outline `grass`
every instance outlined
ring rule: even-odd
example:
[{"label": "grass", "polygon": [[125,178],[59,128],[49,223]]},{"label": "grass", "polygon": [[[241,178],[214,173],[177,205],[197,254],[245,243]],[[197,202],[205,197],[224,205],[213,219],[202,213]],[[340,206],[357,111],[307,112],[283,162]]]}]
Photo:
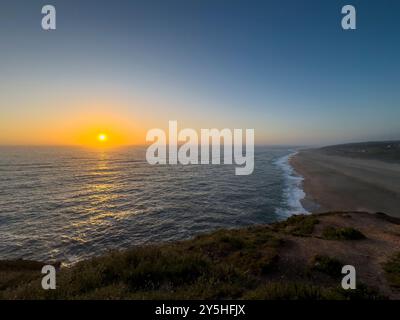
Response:
[{"label": "grass", "polygon": [[369,287],[362,283],[358,282],[355,290],[345,290],[341,287],[331,288],[324,290],[324,294],[323,298],[327,300],[385,300],[388,298],[381,294],[377,290]]},{"label": "grass", "polygon": [[384,265],[384,269],[386,276],[387,279],[390,285],[395,288],[400,289],[400,252],[398,252],[389,259]]},{"label": "grass", "polygon": [[331,154],[350,157],[370,159],[375,159],[383,161],[396,162],[397,164],[400,159],[400,141],[382,141],[378,142],[369,142],[355,143],[340,145],[326,147],[319,149],[326,153]]},{"label": "grass", "polygon": [[289,218],[285,221],[274,224],[275,230],[281,231],[294,236],[307,237],[313,234],[315,225],[319,223],[318,219],[312,215],[294,215]]},{"label": "grass", "polygon": [[42,263],[31,261],[18,260],[14,261],[2,261],[0,264],[0,298],[6,297],[14,298],[16,293],[11,293],[12,289],[18,287],[22,283],[29,283],[35,280],[40,286],[41,274],[41,270],[44,264]]},{"label": "grass", "polygon": [[254,290],[247,293],[244,297],[244,299],[251,300],[319,300],[324,299],[324,294],[322,289],[321,291],[321,287],[309,284],[298,282],[289,283],[283,282],[273,282],[262,286],[260,286]]},{"label": "grass", "polygon": [[139,247],[122,252],[114,252],[103,256],[79,263],[71,268],[63,270],[57,274],[57,291],[42,291],[40,284],[41,279],[40,268],[33,273],[26,273],[26,270],[21,270],[28,276],[21,278],[21,273],[6,277],[9,273],[1,270],[6,268],[6,264],[0,265],[0,299],[31,299],[35,298],[48,299],[195,299],[229,299],[240,298],[247,291],[256,288],[260,279],[273,271],[278,258],[277,251],[281,241],[265,227],[254,227],[249,229],[218,231],[208,235],[198,237],[193,240],[172,244]]},{"label": "grass", "polygon": [[316,255],[313,259],[312,263],[311,264],[311,268],[312,270],[321,272],[330,276],[336,278],[341,276],[341,272],[343,265],[343,263],[337,259],[322,255]]},{"label": "grass", "polygon": [[290,283],[280,282],[275,282],[262,286],[261,286],[245,295],[243,299],[254,300],[362,300],[366,299],[371,300],[383,300],[386,298],[375,290],[368,287],[361,283],[357,284],[357,289],[353,290],[345,290],[340,287],[329,287],[319,286],[311,284],[299,282]]},{"label": "grass", "polygon": [[[320,222],[315,216],[293,216],[286,221],[267,226],[260,226],[231,230],[221,230],[185,241],[172,243],[136,247],[125,251],[115,251],[77,264],[69,268],[63,268],[57,272],[57,290],[44,291],[41,287],[41,263],[26,261],[0,261],[0,299],[173,299],[269,299],[273,300],[358,299],[377,299],[382,298],[377,292],[360,284],[357,289],[346,291],[340,288],[340,279],[343,263],[338,259],[324,255],[314,255],[310,265],[309,260],[286,259],[285,253],[299,243],[328,242],[319,238],[302,238],[312,236],[315,225]],[[385,264],[385,271],[392,284],[400,287],[400,253]]]},{"label": "grass", "polygon": [[357,240],[366,239],[365,235],[358,230],[350,227],[340,228],[336,228],[331,226],[328,226],[323,230],[322,234],[322,238],[326,240]]}]

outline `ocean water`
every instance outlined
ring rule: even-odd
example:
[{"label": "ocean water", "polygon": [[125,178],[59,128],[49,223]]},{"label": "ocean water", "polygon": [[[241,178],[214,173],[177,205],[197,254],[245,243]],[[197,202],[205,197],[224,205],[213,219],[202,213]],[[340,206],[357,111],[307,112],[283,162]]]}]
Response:
[{"label": "ocean water", "polygon": [[228,165],[150,166],[145,160],[145,147],[134,147],[102,150],[73,147],[0,147],[0,259],[33,259],[41,261],[58,260],[68,264],[115,249],[121,249],[140,244],[183,239],[220,228],[232,228],[281,220],[292,214],[306,212],[299,202],[304,195],[301,189],[301,180],[289,165],[288,160],[293,151],[286,148],[257,147],[255,153],[255,169],[253,174],[248,176],[235,176],[235,165]]}]

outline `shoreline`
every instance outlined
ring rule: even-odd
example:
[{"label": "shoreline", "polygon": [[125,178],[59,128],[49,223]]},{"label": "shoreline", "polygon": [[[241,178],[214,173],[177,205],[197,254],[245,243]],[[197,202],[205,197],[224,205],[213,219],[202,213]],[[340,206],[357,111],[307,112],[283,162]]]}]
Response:
[{"label": "shoreline", "polygon": [[302,178],[301,185],[300,186],[304,193],[304,197],[300,201],[303,207],[308,213],[312,214],[323,213],[324,211],[322,207],[312,195],[312,191],[309,187],[310,180],[312,179],[311,175],[308,175],[306,170],[303,169],[298,159],[299,155],[302,151],[298,151],[289,158],[289,163],[295,173]]},{"label": "shoreline", "polygon": [[306,195],[301,202],[306,209],[313,213],[318,213],[332,211],[353,211],[382,212],[400,218],[400,165],[372,159],[361,159],[327,154],[319,149],[310,149],[301,151],[290,159],[291,166],[304,178],[302,187]]},{"label": "shoreline", "polygon": [[286,218],[298,214],[307,214],[311,213],[304,205],[302,202],[306,195],[302,187],[303,177],[297,173],[295,169],[291,164],[291,159],[299,152],[296,150],[276,160],[275,163],[283,172],[284,176],[285,184],[283,192],[286,200],[287,208],[280,207],[275,209],[278,214]]}]

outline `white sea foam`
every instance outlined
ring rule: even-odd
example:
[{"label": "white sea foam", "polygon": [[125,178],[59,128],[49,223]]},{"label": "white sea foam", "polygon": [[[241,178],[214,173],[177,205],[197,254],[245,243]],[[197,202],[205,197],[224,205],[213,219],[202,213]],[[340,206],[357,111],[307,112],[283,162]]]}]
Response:
[{"label": "white sea foam", "polygon": [[295,214],[310,213],[302,206],[301,200],[305,198],[305,193],[302,188],[303,177],[296,173],[294,169],[290,164],[290,158],[297,154],[299,152],[295,151],[287,155],[278,159],[275,163],[279,168],[283,171],[285,180],[284,183],[284,195],[286,202],[285,206],[276,209],[276,213],[284,217],[288,217]]}]

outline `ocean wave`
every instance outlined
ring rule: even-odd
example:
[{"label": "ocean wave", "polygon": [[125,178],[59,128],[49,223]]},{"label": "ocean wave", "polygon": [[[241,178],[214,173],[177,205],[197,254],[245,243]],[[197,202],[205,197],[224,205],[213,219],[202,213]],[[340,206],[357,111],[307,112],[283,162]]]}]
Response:
[{"label": "ocean wave", "polygon": [[302,206],[301,200],[305,198],[305,193],[302,188],[302,183],[304,178],[298,174],[290,164],[290,159],[299,152],[295,151],[289,154],[282,157],[275,161],[275,165],[276,165],[283,171],[284,175],[284,185],[283,192],[285,200],[285,205],[276,209],[276,213],[281,216],[285,218],[295,214],[310,213]]},{"label": "ocean wave", "polygon": [[[222,228],[233,228],[275,222],[284,218],[274,210],[282,205],[282,191],[286,186],[281,170],[274,164],[275,160],[287,154],[287,148],[255,147],[255,173],[248,176],[235,176],[233,165],[178,166],[150,166],[145,162],[140,148],[129,148],[117,151],[97,152],[79,149],[52,148],[46,151],[39,149],[36,153],[17,148],[14,153],[0,152],[0,164],[13,163],[13,167],[3,168],[0,178],[0,211],[4,212],[0,218],[0,259],[19,259],[45,261],[61,261],[65,264],[73,263],[117,249],[122,250],[137,245],[181,240]],[[53,165],[45,169],[37,165],[26,167],[25,163]]]}]

